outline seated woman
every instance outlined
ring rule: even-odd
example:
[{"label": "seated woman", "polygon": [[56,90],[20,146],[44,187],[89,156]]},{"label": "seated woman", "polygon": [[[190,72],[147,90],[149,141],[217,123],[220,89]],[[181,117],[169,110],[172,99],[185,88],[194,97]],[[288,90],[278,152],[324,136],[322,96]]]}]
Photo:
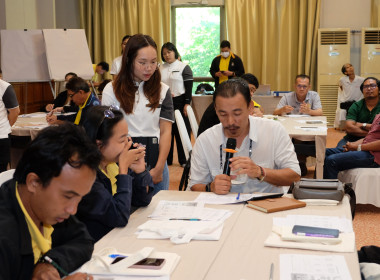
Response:
[{"label": "seated woman", "polygon": [[102,159],[97,174],[96,180],[89,194],[84,196],[78,207],[76,216],[87,225],[88,230],[92,237],[97,241],[115,227],[124,227],[128,222],[130,214],[133,212],[132,207],[136,208],[142,206],[146,206],[151,202],[153,191],[153,184],[151,175],[145,168],[145,148],[132,143],[131,139],[128,135],[128,126],[121,112],[110,107],[102,106],[95,106],[89,109],[86,120],[83,124],[87,134],[90,138],[98,147],[102,155]]}]

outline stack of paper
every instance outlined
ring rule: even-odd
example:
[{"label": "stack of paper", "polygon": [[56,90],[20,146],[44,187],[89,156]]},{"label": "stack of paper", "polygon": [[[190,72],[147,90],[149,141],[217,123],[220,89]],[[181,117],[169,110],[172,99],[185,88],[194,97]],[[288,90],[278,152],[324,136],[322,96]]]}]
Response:
[{"label": "stack of paper", "polygon": [[[346,218],[341,218],[334,216],[299,215],[289,215],[283,218],[277,217],[273,218],[273,225],[271,233],[264,243],[265,246],[274,247],[292,248],[338,252],[355,252],[355,235],[352,226],[352,222]],[[322,238],[319,238],[321,242],[317,242],[318,238],[300,239],[290,240],[290,235],[292,235],[292,226],[297,225],[326,228],[337,229],[340,230],[339,240],[332,239],[328,242]],[[338,241],[340,242],[333,242]]]},{"label": "stack of paper", "polygon": [[347,266],[344,256],[336,255],[327,255],[323,256],[311,255],[285,254],[280,254],[280,270],[281,280],[304,279],[343,279],[348,280],[352,279]]},{"label": "stack of paper", "polygon": [[165,239],[169,238],[173,243],[178,244],[188,243],[191,239],[200,240],[219,240],[220,238],[225,220],[232,215],[232,211],[228,210],[208,208],[203,207],[205,203],[184,201],[160,201],[153,213],[149,217],[153,219],[146,222],[138,227],[137,236],[141,239]]}]

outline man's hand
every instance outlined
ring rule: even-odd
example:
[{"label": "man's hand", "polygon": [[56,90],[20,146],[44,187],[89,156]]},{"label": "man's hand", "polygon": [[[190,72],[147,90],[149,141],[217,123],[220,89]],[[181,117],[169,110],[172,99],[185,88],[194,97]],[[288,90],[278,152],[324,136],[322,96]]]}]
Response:
[{"label": "man's hand", "polygon": [[57,279],[57,280],[61,279],[59,274],[57,270],[53,265],[46,263],[40,263],[35,266],[32,277],[32,280],[53,280]]},{"label": "man's hand", "polygon": [[291,112],[295,109],[293,107],[289,105],[284,105],[286,106],[282,107],[282,113],[286,113],[286,114]]},{"label": "man's hand", "polygon": [[358,145],[361,143],[353,142],[348,142],[343,146],[344,152],[351,151],[357,151]]},{"label": "man's hand", "polygon": [[224,74],[220,71],[219,71],[215,73],[216,78],[217,77],[220,77]]},{"label": "man's hand", "polygon": [[307,114],[309,114],[310,116],[311,107],[309,103],[306,103],[304,102],[300,104],[300,113]]},{"label": "man's hand", "polygon": [[217,194],[225,194],[229,193],[231,186],[231,177],[227,175],[223,174],[219,174],[221,175],[217,175],[214,180],[211,184],[211,191]]},{"label": "man's hand", "polygon": [[261,172],[260,167],[253,162],[249,157],[234,157],[230,159],[230,167],[232,171],[238,170],[236,171],[235,176],[242,174],[247,174],[252,180],[261,176]]},{"label": "man's hand", "polygon": [[228,76],[234,76],[234,72],[230,71],[226,70],[228,71],[223,71],[223,75]]},{"label": "man's hand", "polygon": [[49,113],[48,115],[47,113],[46,120],[50,126],[51,125],[58,123],[57,122],[57,116],[53,114]]}]

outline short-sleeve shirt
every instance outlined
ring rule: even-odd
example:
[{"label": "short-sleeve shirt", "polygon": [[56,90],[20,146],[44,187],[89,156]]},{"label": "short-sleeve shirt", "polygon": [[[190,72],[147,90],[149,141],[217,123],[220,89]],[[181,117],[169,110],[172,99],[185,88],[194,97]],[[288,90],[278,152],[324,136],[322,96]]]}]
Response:
[{"label": "short-sleeve shirt", "polygon": [[[287,114],[294,114],[298,115],[303,113],[300,113],[300,107],[302,103],[297,100],[296,93],[294,92],[289,92],[291,93],[286,93],[281,99],[277,106],[277,109],[281,108],[287,105],[291,106],[295,109],[289,113]],[[321,101],[318,93],[314,91],[308,91],[305,98],[304,102],[311,105],[310,109],[314,110],[321,109],[322,107]]]},{"label": "short-sleeve shirt", "polygon": [[122,56],[120,56],[114,59],[111,67],[110,74],[115,75],[117,75],[119,72],[121,68],[122,58]]},{"label": "short-sleeve shirt", "polygon": [[[279,123],[275,121],[249,116],[249,132],[235,155],[248,157],[250,153],[249,151],[251,146],[251,158],[256,164],[265,168],[276,169],[280,169],[289,168],[300,175],[300,167],[291,140],[284,127]],[[191,163],[191,169],[190,188],[196,184],[207,184],[213,181],[217,175],[223,174],[223,170],[225,159],[225,152],[222,152],[226,145],[227,139],[224,134],[222,124],[218,124],[203,132],[197,139],[192,152]],[[248,178],[246,182],[242,184],[233,184],[230,191],[233,192],[250,193],[255,192],[283,192],[281,189],[264,181],[260,183],[259,180]]]},{"label": "short-sleeve shirt", "polygon": [[[160,119],[174,123],[174,114],[173,103],[169,87],[165,84],[161,82],[161,88],[159,106],[153,112],[150,107],[147,107],[149,100],[145,95],[143,90],[144,82],[141,82],[138,87],[135,98],[135,102],[133,106],[133,111],[131,114],[127,114],[120,108],[128,124],[129,134],[132,137],[138,137],[142,136],[147,137],[156,137],[160,140]],[[120,107],[120,104],[115,95],[112,83],[108,83],[103,91],[102,98],[102,105],[110,106],[111,105],[116,105]]]},{"label": "short-sleeve shirt", "polygon": [[16,94],[12,85],[0,79],[0,139],[7,138],[8,138],[8,134],[11,133],[11,127],[8,118],[8,111],[6,110],[16,108],[19,106],[17,99]]},{"label": "short-sleeve shirt", "polygon": [[191,68],[186,64],[177,60],[170,64],[166,63],[160,66],[161,76],[161,81],[169,86],[172,94],[175,97],[185,94],[185,90],[184,83],[186,81],[193,81],[193,74]]},{"label": "short-sleeve shirt", "polygon": [[[380,140],[380,114],[377,114],[374,119],[370,130],[367,135],[364,139],[362,143],[364,144],[366,143],[370,143],[375,141]],[[370,151],[370,152],[374,157],[374,161],[378,164],[380,164],[380,151]]]},{"label": "short-sleeve shirt", "polygon": [[[372,110],[373,111],[369,111],[366,105],[365,100],[366,99],[361,99],[363,100],[358,101],[351,105],[351,106],[348,111],[346,118],[346,120],[350,120],[361,123],[366,123],[371,124],[373,121],[376,115],[380,113],[380,100],[378,103]],[[343,137],[345,138],[344,139],[351,142],[356,141],[362,138],[362,137],[349,134]]]},{"label": "short-sleeve shirt", "polygon": [[339,84],[342,88],[342,89],[338,94],[338,102],[339,104],[345,102],[355,100],[353,101],[358,101],[362,99],[363,95],[360,89],[360,87],[364,80],[364,78],[359,76],[355,76],[354,80],[351,82],[348,76],[344,76],[339,80]]}]

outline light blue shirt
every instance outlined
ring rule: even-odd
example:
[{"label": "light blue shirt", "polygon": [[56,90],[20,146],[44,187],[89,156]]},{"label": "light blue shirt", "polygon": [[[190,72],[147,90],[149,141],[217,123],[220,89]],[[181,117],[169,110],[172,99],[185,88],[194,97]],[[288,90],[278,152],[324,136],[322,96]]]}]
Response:
[{"label": "light blue shirt", "polygon": [[[296,96],[296,92],[292,92],[290,93],[286,93],[281,99],[277,106],[277,109],[281,108],[287,105],[291,106],[295,109],[289,113],[287,114],[294,114],[298,115],[303,113],[300,113],[300,107],[303,102],[298,101]],[[315,110],[323,108],[322,107],[322,106],[319,95],[317,92],[313,91],[308,91],[305,98],[304,102],[311,105],[311,110]]]}]

